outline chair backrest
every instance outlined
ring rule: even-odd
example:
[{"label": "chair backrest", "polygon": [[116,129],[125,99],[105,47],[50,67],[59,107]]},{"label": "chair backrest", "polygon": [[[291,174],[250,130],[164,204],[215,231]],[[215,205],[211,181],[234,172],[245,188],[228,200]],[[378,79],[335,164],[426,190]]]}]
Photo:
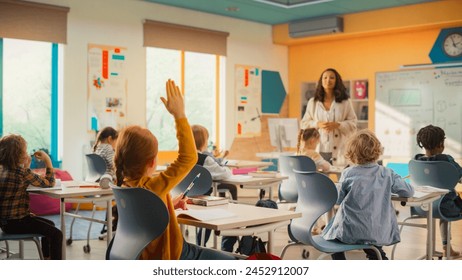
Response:
[{"label": "chair backrest", "polygon": [[105,161],[104,160],[100,155],[96,154],[86,154],[86,157],[88,169],[88,173],[85,179],[85,181],[92,182],[98,182],[101,177],[101,176],[105,174],[107,170],[107,166]]},{"label": "chair backrest", "polygon": [[152,241],[159,237],[165,230],[169,222],[169,213],[164,203],[156,194],[149,190],[140,188],[113,187],[113,191],[116,202],[118,213],[118,220],[117,231],[106,252],[106,259],[113,260],[137,260],[144,248]]},{"label": "chair backrest", "polygon": [[336,203],[338,196],[337,188],[332,180],[327,176],[321,173],[294,170],[296,179],[298,192],[299,195],[296,210],[297,212],[302,212],[302,217],[298,218],[292,220],[289,226],[289,234],[294,241],[298,241],[308,245],[315,245],[312,238],[311,230],[319,217],[329,211]]},{"label": "chair backrest", "polygon": [[279,170],[282,176],[288,176],[288,180],[283,180],[279,188],[278,195],[279,193],[279,200],[291,203],[297,202],[298,193],[294,170],[307,171],[316,171],[316,166],[313,160],[306,156],[298,155],[300,156],[281,155],[279,158]]},{"label": "chair backrest", "polygon": [[171,192],[172,196],[175,196],[186,190],[186,189],[196,176],[199,172],[201,174],[199,178],[195,181],[194,187],[189,191],[188,196],[203,195],[209,191],[212,187],[213,182],[212,177],[209,171],[205,167],[196,164],[193,168],[188,174]]},{"label": "chair backrest", "polygon": [[456,167],[450,163],[446,161],[429,161],[411,160],[409,163],[409,171],[411,183],[414,186],[430,186],[444,189],[453,190],[457,184],[459,179],[459,173]]}]

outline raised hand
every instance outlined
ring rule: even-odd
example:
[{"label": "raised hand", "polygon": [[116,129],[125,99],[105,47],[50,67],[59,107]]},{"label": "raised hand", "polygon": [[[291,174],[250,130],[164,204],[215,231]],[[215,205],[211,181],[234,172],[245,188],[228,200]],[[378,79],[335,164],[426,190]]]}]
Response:
[{"label": "raised hand", "polygon": [[166,89],[167,99],[161,96],[161,100],[164,104],[168,112],[173,115],[175,119],[184,118],[187,116],[185,114],[184,97],[180,90],[178,86],[175,85],[175,82],[169,79],[166,84]]},{"label": "raised hand", "polygon": [[50,157],[49,158],[48,154],[41,150],[37,151],[32,155],[36,158],[36,159],[40,161],[44,161],[47,168],[52,168],[52,165]]}]

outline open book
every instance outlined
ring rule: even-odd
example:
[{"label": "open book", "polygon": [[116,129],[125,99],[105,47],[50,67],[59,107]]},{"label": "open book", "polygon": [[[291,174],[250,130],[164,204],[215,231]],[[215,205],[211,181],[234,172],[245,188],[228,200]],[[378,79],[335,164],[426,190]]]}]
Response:
[{"label": "open book", "polygon": [[201,210],[196,209],[180,210],[175,210],[177,218],[194,219],[204,221],[219,219],[227,218],[235,216],[235,214],[231,212],[224,209],[208,208],[206,209],[199,209]]}]

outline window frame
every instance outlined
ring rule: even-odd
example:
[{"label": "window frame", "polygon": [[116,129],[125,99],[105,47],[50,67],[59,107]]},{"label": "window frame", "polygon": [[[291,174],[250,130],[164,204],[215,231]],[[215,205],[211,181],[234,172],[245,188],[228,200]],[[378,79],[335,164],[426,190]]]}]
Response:
[{"label": "window frame", "polygon": [[[53,166],[59,168],[62,162],[59,152],[60,135],[59,120],[60,109],[59,108],[60,94],[59,85],[59,72],[60,50],[59,52],[60,47],[58,43],[44,42],[50,44],[51,60],[50,103],[50,133],[51,133],[49,150]],[[0,135],[4,136],[3,126],[4,121],[3,112],[3,82],[4,76],[3,67],[4,57],[3,59],[4,49],[4,39],[8,39],[10,38],[0,38]]]}]

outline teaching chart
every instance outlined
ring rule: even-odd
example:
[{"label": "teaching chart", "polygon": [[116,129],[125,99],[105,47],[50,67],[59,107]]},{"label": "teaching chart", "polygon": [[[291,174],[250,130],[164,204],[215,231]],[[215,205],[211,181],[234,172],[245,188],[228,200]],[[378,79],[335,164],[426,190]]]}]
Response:
[{"label": "teaching chart", "polygon": [[445,132],[446,136],[444,153],[452,155],[456,159],[462,158],[462,67],[447,68],[376,73],[375,130],[385,149],[383,155],[399,157],[412,157],[417,153],[425,153],[416,144],[416,135],[419,129],[430,124],[441,127]]},{"label": "teaching chart", "polygon": [[126,48],[96,45],[88,44],[88,121],[89,129],[97,131],[107,126],[110,126],[118,130],[124,126],[126,122],[127,83],[126,68]]},{"label": "teaching chart", "polygon": [[261,92],[262,88],[261,71],[258,67],[238,65],[235,66],[235,83],[236,109],[236,137],[250,137],[259,136],[261,133],[261,121],[260,117],[262,100],[262,96]]}]

